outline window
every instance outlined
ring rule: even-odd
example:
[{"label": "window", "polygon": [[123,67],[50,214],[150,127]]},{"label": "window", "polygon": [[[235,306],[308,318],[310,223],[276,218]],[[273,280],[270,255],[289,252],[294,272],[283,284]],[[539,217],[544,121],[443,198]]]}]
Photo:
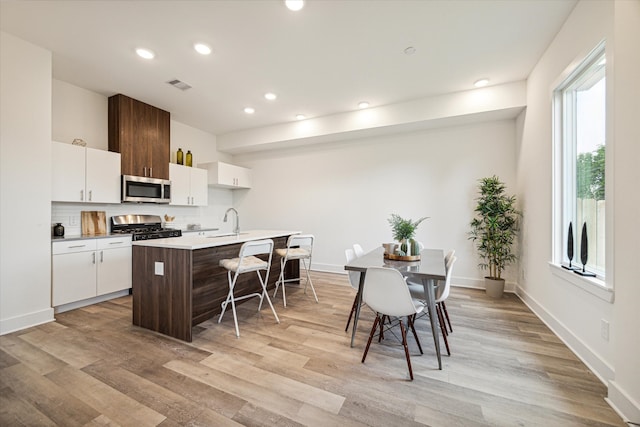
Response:
[{"label": "window", "polygon": [[560,200],[556,199],[555,216],[560,223],[555,227],[556,233],[554,237],[558,250],[554,260],[565,265],[569,264],[568,248],[569,226],[572,225],[574,254],[572,265],[582,267],[581,250],[585,237],[583,226],[588,240],[586,270],[603,280],[605,275],[605,171],[606,123],[606,101],[605,54],[604,43],[597,47],[555,91],[554,95],[555,133],[556,153],[560,158],[556,163],[556,187]]}]

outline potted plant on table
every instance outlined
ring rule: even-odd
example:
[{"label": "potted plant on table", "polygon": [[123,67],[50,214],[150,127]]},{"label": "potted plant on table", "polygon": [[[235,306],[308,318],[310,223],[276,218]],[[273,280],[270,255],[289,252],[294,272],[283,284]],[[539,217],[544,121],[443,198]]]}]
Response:
[{"label": "potted plant on table", "polygon": [[489,275],[485,277],[486,292],[490,297],[502,297],[505,281],[502,277],[502,273],[506,266],[517,259],[513,251],[513,246],[518,230],[518,220],[521,214],[516,208],[516,199],[514,195],[509,196],[505,192],[506,185],[495,175],[491,177],[486,177],[479,180],[479,195],[475,210],[476,216],[472,221],[470,225],[469,239],[474,241],[482,262],[478,265],[481,269],[489,271]]},{"label": "potted plant on table", "polygon": [[408,219],[404,219],[396,214],[392,214],[388,221],[391,226],[394,239],[401,243],[401,255],[419,255],[420,251],[419,246],[414,239],[416,229],[421,222],[429,217],[423,217],[415,221]]}]

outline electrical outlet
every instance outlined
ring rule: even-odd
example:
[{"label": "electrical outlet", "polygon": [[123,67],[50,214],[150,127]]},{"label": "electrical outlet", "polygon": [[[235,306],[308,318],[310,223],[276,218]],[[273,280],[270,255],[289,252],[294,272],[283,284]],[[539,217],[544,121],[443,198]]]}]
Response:
[{"label": "electrical outlet", "polygon": [[71,226],[75,226],[79,225],[79,217],[73,215],[69,217],[69,225]]},{"label": "electrical outlet", "polygon": [[162,262],[155,262],[155,275],[164,276],[164,263]]},{"label": "electrical outlet", "polygon": [[601,319],[601,338],[605,340],[605,341],[609,341],[609,322],[604,319]]}]

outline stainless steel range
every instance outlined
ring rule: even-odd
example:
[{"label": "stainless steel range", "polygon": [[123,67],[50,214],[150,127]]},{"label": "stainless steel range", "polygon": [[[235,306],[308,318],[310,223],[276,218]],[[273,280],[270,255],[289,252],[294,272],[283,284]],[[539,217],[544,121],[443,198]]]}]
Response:
[{"label": "stainless steel range", "polygon": [[120,215],[111,217],[111,232],[119,234],[131,234],[134,241],[174,237],[180,237],[182,234],[180,229],[163,228],[161,217],[156,215]]}]

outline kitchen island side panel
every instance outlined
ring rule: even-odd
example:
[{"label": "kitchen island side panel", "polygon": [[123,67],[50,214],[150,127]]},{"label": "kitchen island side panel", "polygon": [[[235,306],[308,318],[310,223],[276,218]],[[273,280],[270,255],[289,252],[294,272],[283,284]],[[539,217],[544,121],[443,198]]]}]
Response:
[{"label": "kitchen island side panel", "polygon": [[[219,260],[238,257],[241,243],[222,246],[193,250],[193,284],[192,325],[196,325],[217,315],[221,312],[221,303],[226,300],[229,290],[228,283],[227,270],[219,266]],[[256,292],[261,294],[262,290],[256,274],[252,272],[239,275],[234,290],[234,295],[239,296]],[[285,248],[288,236],[274,238],[274,248],[268,282],[266,288],[273,291],[280,272],[280,263],[281,257],[275,253],[275,248]],[[298,261],[290,262],[286,265],[285,278],[299,278]],[[263,259],[268,261],[268,255],[258,256]],[[240,300],[237,304],[245,302],[247,300]]]},{"label": "kitchen island side panel", "polygon": [[[192,251],[151,247],[133,246],[132,284],[133,304],[133,324],[142,327],[149,329],[186,341],[191,342],[192,294],[191,290],[192,274]],[[163,274],[156,274],[156,265],[162,266]]]}]

